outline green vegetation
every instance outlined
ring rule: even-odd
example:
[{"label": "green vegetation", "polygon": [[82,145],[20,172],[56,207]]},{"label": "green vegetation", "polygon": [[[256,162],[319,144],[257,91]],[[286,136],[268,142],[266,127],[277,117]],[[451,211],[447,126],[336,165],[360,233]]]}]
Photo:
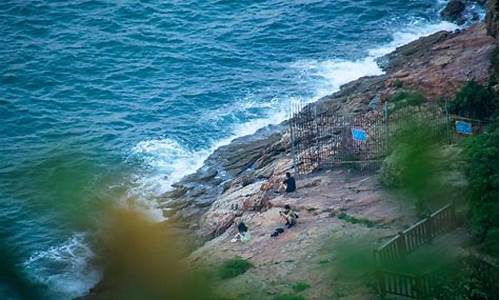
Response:
[{"label": "green vegetation", "polygon": [[483,133],[468,138],[462,143],[466,165],[465,173],[469,184],[466,196],[469,209],[468,219],[477,242],[484,246],[483,250],[487,253],[498,256],[498,201],[499,197],[498,188],[498,157],[499,153],[498,144],[498,96],[491,87],[498,84],[498,51],[494,51],[492,57],[492,64],[493,68],[488,86],[484,86],[473,81],[466,83],[462,89],[458,92],[450,108],[452,112],[460,115],[490,121]]},{"label": "green vegetation", "polygon": [[383,184],[389,187],[401,187],[406,189],[410,194],[414,196],[416,201],[415,205],[418,213],[424,214],[429,203],[428,201],[434,198],[433,196],[439,188],[437,186],[438,181],[437,177],[444,165],[443,161],[437,159],[439,151],[439,137],[434,134],[431,128],[421,121],[409,122],[400,129],[398,133],[391,142],[393,151],[384,161],[381,170],[380,179]]},{"label": "green vegetation", "polygon": [[465,141],[465,157],[467,161],[466,175],[469,183],[469,191],[467,196],[470,209],[470,219],[474,235],[480,243],[484,243],[486,252],[496,256],[498,253],[498,229],[499,225],[498,220],[498,201],[499,197],[498,188],[498,177],[499,173],[498,164],[498,120],[494,120],[484,133],[471,137]]},{"label": "green vegetation", "polygon": [[498,111],[498,98],[493,89],[489,86],[483,86],[474,81],[469,81],[464,86],[456,95],[454,100],[450,104],[450,112],[465,117],[483,120],[489,119],[493,116],[494,112]]},{"label": "green vegetation", "polygon": [[240,257],[235,257],[226,261],[221,265],[219,267],[217,270],[217,274],[219,278],[224,279],[232,278],[245,273],[247,271],[252,267],[252,264],[246,260],[245,260]]},{"label": "green vegetation", "polygon": [[426,98],[420,93],[414,90],[400,89],[396,94],[391,97],[390,101],[394,106],[391,110],[396,110],[403,107],[412,106],[417,106],[422,104],[426,102]]},{"label": "green vegetation", "polygon": [[340,213],[342,214],[339,214],[338,218],[346,222],[348,222],[354,224],[362,224],[368,227],[370,227],[374,226],[374,222],[366,219],[360,219],[345,213]]},{"label": "green vegetation", "polygon": [[397,88],[402,88],[403,86],[403,84],[401,80],[397,79],[393,81],[393,85]]},{"label": "green vegetation", "polygon": [[292,295],[286,294],[284,295],[280,295],[273,298],[273,300],[304,300],[306,299],[302,296],[298,295]]},{"label": "green vegetation", "polygon": [[306,290],[310,288],[310,285],[308,283],[304,282],[296,282],[292,287],[293,290],[298,293]]},{"label": "green vegetation", "polygon": [[493,266],[486,267],[485,264],[472,257],[466,257],[455,263],[447,269],[446,276],[435,277],[434,288],[433,293],[434,299],[452,299],[465,300],[469,299],[488,300],[498,299],[498,269]]}]

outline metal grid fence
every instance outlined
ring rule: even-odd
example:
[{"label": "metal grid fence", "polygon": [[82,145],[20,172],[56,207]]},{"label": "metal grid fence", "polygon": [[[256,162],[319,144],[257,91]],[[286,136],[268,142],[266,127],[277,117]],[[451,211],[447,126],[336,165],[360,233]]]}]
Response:
[{"label": "metal grid fence", "polygon": [[411,122],[424,123],[429,130],[431,135],[442,143],[449,144],[463,137],[464,133],[457,133],[456,124],[469,124],[471,132],[465,134],[475,134],[481,129],[481,121],[463,118],[449,114],[446,108],[434,103],[429,103],[418,106],[408,106],[399,108],[384,106],[362,114],[345,113],[340,111],[326,111],[318,112],[318,106],[314,104],[304,105],[297,103],[291,106],[291,115],[289,126],[292,147],[293,159],[296,175],[305,174],[319,169],[345,165],[350,165],[362,169],[379,166],[384,157],[390,153],[390,146],[391,138],[395,136]]}]

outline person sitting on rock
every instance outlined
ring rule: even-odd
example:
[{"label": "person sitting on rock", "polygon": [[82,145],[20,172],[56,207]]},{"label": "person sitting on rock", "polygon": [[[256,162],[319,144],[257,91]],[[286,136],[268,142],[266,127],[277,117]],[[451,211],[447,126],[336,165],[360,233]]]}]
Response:
[{"label": "person sitting on rock", "polygon": [[295,191],[296,189],[296,184],[295,180],[293,176],[291,176],[290,172],[286,172],[286,178],[283,182],[286,188],[285,187],[285,192],[290,193]]},{"label": "person sitting on rock", "polygon": [[251,239],[250,232],[248,231],[248,227],[242,222],[240,222],[237,227],[238,228],[238,232],[235,237],[230,241],[233,243],[239,241],[243,242],[247,242]]},{"label": "person sitting on rock", "polygon": [[290,205],[286,204],[284,207],[285,210],[279,212],[286,222],[285,225],[289,228],[293,227],[297,223],[298,215],[293,209],[291,209]]}]

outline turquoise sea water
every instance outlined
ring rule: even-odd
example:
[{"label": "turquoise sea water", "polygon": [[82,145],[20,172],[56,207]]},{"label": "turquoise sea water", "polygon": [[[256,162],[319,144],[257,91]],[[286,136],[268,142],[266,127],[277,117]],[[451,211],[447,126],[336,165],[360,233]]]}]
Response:
[{"label": "turquoise sea water", "polygon": [[[0,5],[0,246],[9,256],[3,263],[14,268],[18,275],[42,286],[43,294],[54,299],[70,299],[83,294],[99,280],[100,273],[90,262],[94,254],[88,241],[96,229],[91,226],[94,206],[105,201],[125,201],[137,197],[146,212],[161,220],[161,213],[156,208],[155,196],[169,189],[172,183],[200,167],[204,159],[218,146],[229,142],[232,138],[253,132],[260,127],[284,120],[291,101],[309,102],[335,91],[342,84],[362,76],[382,73],[374,59],[409,41],[442,29],[456,29],[455,25],[439,20],[439,11],[444,4],[435,0],[350,0],[326,1],[300,0],[240,1],[213,0],[163,1],[88,1],[4,0]],[[0,286],[0,295],[15,297],[14,287],[4,281]]]}]

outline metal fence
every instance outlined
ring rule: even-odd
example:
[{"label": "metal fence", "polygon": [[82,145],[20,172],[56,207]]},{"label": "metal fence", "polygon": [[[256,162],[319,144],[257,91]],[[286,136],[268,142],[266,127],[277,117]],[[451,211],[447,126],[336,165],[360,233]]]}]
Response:
[{"label": "metal fence", "polygon": [[451,203],[433,213],[428,217],[416,223],[400,233],[379,248],[375,250],[374,256],[376,265],[379,266],[397,261],[398,260],[405,255],[430,242],[434,238],[440,234],[449,230],[453,229],[456,224],[455,207],[453,203]]},{"label": "metal fence", "polygon": [[[377,274],[379,293],[383,300],[387,294],[401,296],[420,300],[429,299],[439,299],[439,290],[447,287],[443,286],[445,278],[441,272],[437,271],[433,271],[421,274],[413,274],[398,272],[387,270],[378,270]],[[461,270],[471,276],[471,288],[476,284],[480,284],[481,291],[476,287],[478,294],[483,293],[487,293],[490,295],[494,295],[498,293],[498,265],[490,263],[476,257],[469,255],[463,259],[460,263]],[[456,280],[452,277],[452,282]]]},{"label": "metal fence", "polygon": [[298,103],[292,105],[289,126],[292,147],[293,159],[296,175],[305,174],[323,168],[330,168],[343,165],[352,165],[362,169],[373,166],[378,167],[385,156],[390,153],[391,138],[395,136],[409,124],[414,123],[423,123],[434,138],[442,143],[449,144],[467,135],[476,133],[481,130],[481,121],[463,118],[448,114],[446,107],[433,103],[429,103],[419,106],[391,107],[387,105],[361,114],[349,113],[338,111],[319,111],[318,105],[310,104],[305,106]]}]

